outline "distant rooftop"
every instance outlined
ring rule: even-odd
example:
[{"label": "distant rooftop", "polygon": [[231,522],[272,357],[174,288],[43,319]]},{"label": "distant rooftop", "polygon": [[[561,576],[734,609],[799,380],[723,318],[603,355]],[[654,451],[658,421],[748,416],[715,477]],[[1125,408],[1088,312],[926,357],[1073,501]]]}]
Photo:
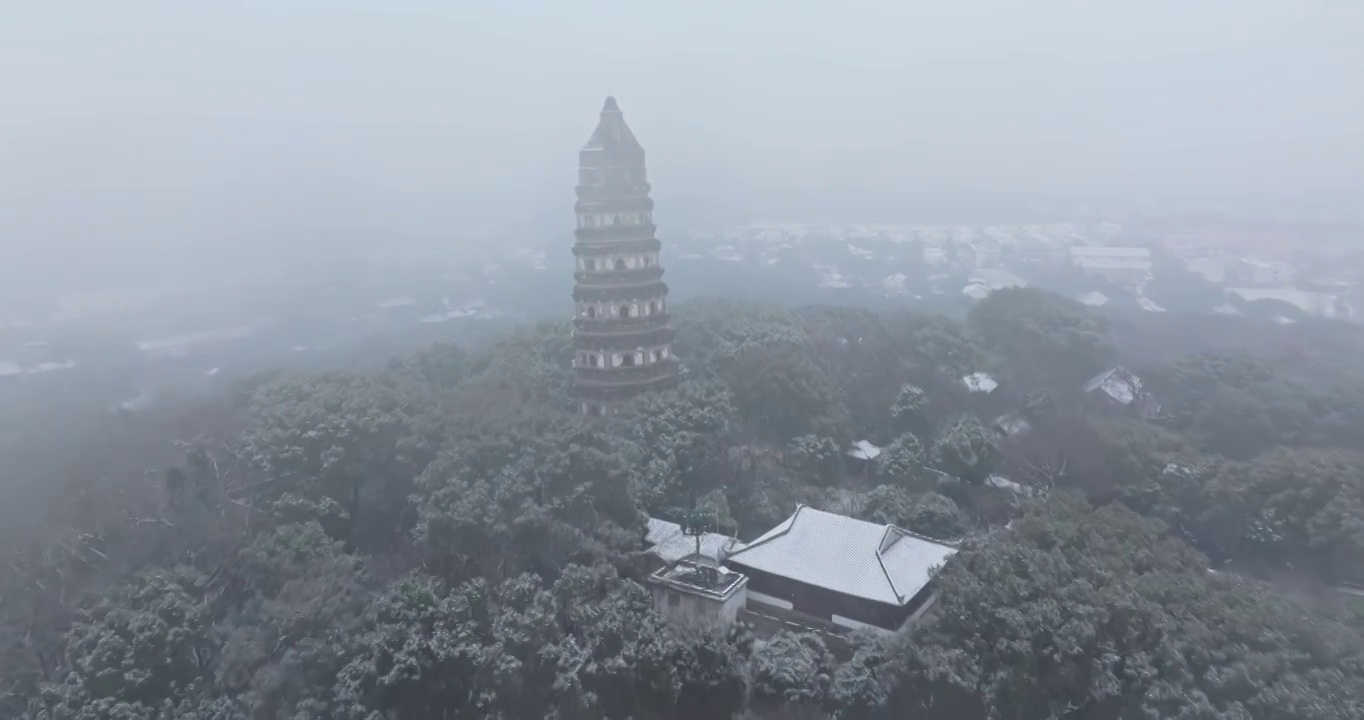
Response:
[{"label": "distant rooftop", "polygon": [[963,377],[962,382],[970,392],[977,393],[991,393],[998,387],[998,383],[990,374],[982,372],[977,372]]},{"label": "distant rooftop", "polygon": [[873,460],[881,455],[882,449],[878,447],[866,440],[858,440],[846,451],[847,456],[860,460],[867,461]]},{"label": "distant rooftop", "polygon": [[1142,393],[1142,383],[1139,377],[1121,366],[1117,366],[1094,377],[1084,385],[1083,389],[1086,393],[1100,390],[1118,402],[1125,405],[1132,403]]},{"label": "distant rooftop", "polygon": [[786,578],[846,595],[897,606],[906,605],[930,582],[934,568],[943,565],[958,549],[893,526],[876,524],[800,505],[791,517],[726,560],[737,566]]}]

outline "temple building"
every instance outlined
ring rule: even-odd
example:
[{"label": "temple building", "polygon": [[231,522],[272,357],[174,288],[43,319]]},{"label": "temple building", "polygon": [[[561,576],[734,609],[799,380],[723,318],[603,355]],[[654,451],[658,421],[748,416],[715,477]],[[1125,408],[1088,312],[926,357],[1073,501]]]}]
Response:
[{"label": "temple building", "polygon": [[614,98],[607,98],[594,133],[580,152],[576,210],[577,222],[573,251],[576,262],[574,297],[576,309],[574,322],[576,393],[583,414],[607,415],[640,393],[672,385],[677,380],[671,350],[673,334],[667,306],[667,290],[660,261],[660,243],[656,238],[643,149],[629,129]]}]

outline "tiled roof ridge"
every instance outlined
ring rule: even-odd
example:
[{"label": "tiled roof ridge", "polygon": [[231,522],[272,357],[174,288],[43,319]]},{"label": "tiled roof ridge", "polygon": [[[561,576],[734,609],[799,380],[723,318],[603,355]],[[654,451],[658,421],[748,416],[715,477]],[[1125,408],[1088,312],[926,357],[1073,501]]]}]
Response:
[{"label": "tiled roof ridge", "polygon": [[904,595],[900,593],[884,564],[883,557],[883,549],[888,547],[885,541],[888,534],[899,529],[894,526],[888,524],[885,527],[881,541],[876,550],[876,557],[879,567],[893,594],[899,602],[903,603],[906,599]]},{"label": "tiled roof ridge", "polygon": [[727,559],[736,557],[752,549],[766,544],[789,533],[794,526],[802,509],[808,507],[802,503],[798,503],[795,511],[787,523],[785,528],[769,537],[754,542],[727,556]]},{"label": "tiled roof ridge", "polygon": [[957,541],[951,541],[933,537],[919,533],[894,525],[887,525],[902,535],[919,540],[955,549],[959,549],[961,543]]}]

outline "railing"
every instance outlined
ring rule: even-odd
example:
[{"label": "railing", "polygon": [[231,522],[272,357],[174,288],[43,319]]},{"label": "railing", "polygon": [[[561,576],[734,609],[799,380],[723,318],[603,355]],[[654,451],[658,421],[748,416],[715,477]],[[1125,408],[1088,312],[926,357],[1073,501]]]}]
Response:
[{"label": "railing", "polygon": [[637,239],[646,240],[654,237],[657,228],[652,222],[647,224],[625,225],[608,225],[578,228],[575,232],[575,237],[583,242],[598,241],[607,241],[615,239]]},{"label": "railing", "polygon": [[603,368],[577,367],[577,380],[580,385],[606,387],[646,384],[671,380],[674,376],[674,367],[670,359],[665,359],[653,364],[639,366]]},{"label": "railing", "polygon": [[613,187],[590,185],[577,185],[576,192],[579,202],[576,209],[580,211],[592,211],[602,204],[610,203],[619,207],[623,210],[653,210],[653,201],[648,197],[652,186],[648,183],[639,183],[623,189]]},{"label": "railing", "polygon": [[637,240],[615,241],[600,243],[578,243],[573,246],[572,251],[575,257],[590,257],[595,258],[622,253],[642,253],[657,252],[661,250],[661,242],[653,236]]},{"label": "railing", "polygon": [[662,312],[649,315],[621,318],[608,318],[598,317],[594,318],[579,316],[573,322],[578,335],[594,337],[598,336],[611,337],[637,334],[641,332],[664,329],[670,321],[670,313]]},{"label": "railing", "polygon": [[[613,285],[575,285],[572,297],[576,300],[592,300],[609,301],[613,303],[639,301],[660,297],[666,294],[667,286],[659,277],[640,281],[623,282]],[[636,295],[622,295],[623,292],[634,292]]]},{"label": "railing", "polygon": [[590,271],[576,271],[574,275],[575,281],[581,285],[591,286],[610,287],[622,285],[638,284],[658,279],[662,277],[664,271],[661,266],[653,266],[622,270]]}]

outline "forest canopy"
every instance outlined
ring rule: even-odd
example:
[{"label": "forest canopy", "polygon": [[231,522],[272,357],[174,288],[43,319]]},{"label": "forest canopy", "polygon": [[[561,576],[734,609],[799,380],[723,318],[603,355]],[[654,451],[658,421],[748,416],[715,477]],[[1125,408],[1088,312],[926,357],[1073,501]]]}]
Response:
[{"label": "forest canopy", "polygon": [[[300,719],[841,717],[846,718],[1364,718],[1364,610],[1324,588],[1364,581],[1364,333],[1344,324],[1256,325],[1241,344],[1206,344],[1230,318],[1199,315],[1116,319],[1050,293],[1015,288],[994,293],[962,317],[834,306],[796,307],[702,299],[674,307],[680,384],[640,398],[608,420],[580,418],[571,397],[571,326],[556,321],[523,328],[489,348],[436,345],[378,370],[259,377],[217,396],[110,417],[72,436],[60,498],[26,512],[45,520],[6,538],[7,562],[0,566],[0,716],[51,720]],[[748,540],[768,530],[803,504],[962,543],[937,580],[940,597],[931,612],[889,638],[857,633],[836,643],[805,632],[701,632],[671,625],[655,612],[643,584],[645,520],[700,509],[716,531]],[[1118,366],[1139,378],[1147,412],[1097,396],[1086,381]],[[858,470],[843,454],[858,439],[881,449],[876,464]],[[1332,351],[1303,358],[1307,340]]]}]

